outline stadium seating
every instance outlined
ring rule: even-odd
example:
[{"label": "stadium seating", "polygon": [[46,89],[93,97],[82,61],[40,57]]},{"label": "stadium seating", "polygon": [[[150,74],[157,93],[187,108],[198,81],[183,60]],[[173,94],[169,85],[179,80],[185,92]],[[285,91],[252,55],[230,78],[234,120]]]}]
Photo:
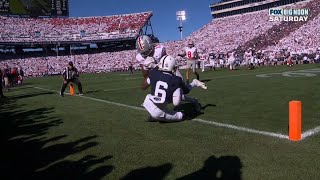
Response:
[{"label": "stadium seating", "polygon": [[58,42],[77,41],[102,40],[133,37],[137,36],[140,30],[152,15],[151,11],[142,13],[130,14],[101,17],[68,18],[21,18],[0,16],[0,42],[53,42],[60,41]]},{"label": "stadium seating", "polygon": [[[301,25],[302,26],[297,26],[297,23],[292,23],[282,26],[286,29],[283,31],[288,33],[280,39],[278,38],[278,43],[274,45],[268,44],[265,45],[269,47],[262,47],[270,51],[278,51],[282,49],[288,49],[293,52],[300,53],[304,53],[315,52],[320,46],[320,13],[319,2],[315,1],[311,1],[311,2],[307,4],[304,8],[311,9],[311,15],[308,22]],[[280,34],[273,36],[275,37],[279,37]]]},{"label": "stadium seating", "polygon": [[[201,53],[208,54],[212,51],[216,53],[221,53],[225,54],[230,51],[239,50],[239,52],[247,49],[251,47],[264,52],[268,52],[265,57],[271,59],[283,49],[289,49],[290,53],[295,52],[307,54],[314,54],[315,50],[320,47],[320,8],[317,0],[310,0],[290,5],[285,7],[292,8],[308,8],[313,12],[308,22],[293,23],[277,22],[270,22],[269,17],[268,10],[216,19],[213,20],[200,29],[181,41],[174,41],[162,43],[166,46],[168,54],[175,56],[179,53],[189,40],[193,40]],[[35,41],[80,40],[96,40],[100,38],[104,39],[137,35],[137,30],[141,28],[147,20],[152,14],[149,12],[145,13],[141,13],[117,16],[81,18],[71,18],[63,19],[59,18],[49,19],[23,19],[4,17],[0,17],[0,25],[8,25],[7,27],[0,29],[1,35],[0,39],[9,42]],[[32,76],[41,76],[45,74],[59,74],[68,61],[74,61],[76,66],[81,72],[92,73],[127,70],[129,62],[133,60],[136,54],[134,50],[127,51],[95,53],[70,56],[63,56],[33,57],[10,55],[5,55],[0,57],[0,68],[7,64],[12,67],[21,66],[27,75]],[[186,62],[182,59],[178,59],[179,64],[183,66]],[[80,37],[80,32],[85,29],[84,37]],[[37,37],[37,31],[42,35]],[[136,63],[135,68],[139,68]]]},{"label": "stadium seating", "polygon": [[[75,66],[78,68],[81,73],[96,73],[116,71],[124,71],[128,70],[129,61],[133,60],[136,52],[134,50],[130,50],[130,51],[110,52],[97,53],[89,54],[85,54],[70,56],[59,56],[37,57],[20,57],[14,56],[9,60],[0,61],[0,67],[5,67],[6,63],[11,67],[21,67],[24,71],[26,76],[34,76],[34,77],[47,75],[52,75],[61,73],[66,66],[69,61],[73,61]],[[134,65],[135,70],[139,68],[138,64]]]},{"label": "stadium seating", "polygon": [[[194,41],[197,47],[206,51],[213,51],[217,53],[221,52],[225,53],[246,45],[247,42],[254,40],[255,43],[251,43],[251,48],[260,43],[260,42],[254,38],[267,34],[268,34],[269,30],[276,26],[282,24],[279,22],[270,22],[268,10],[264,10],[256,12],[240,15],[231,16],[223,18],[214,19],[209,23],[197,31],[193,33],[183,41],[173,42],[166,43],[168,53],[177,55],[181,47],[185,46],[188,40]],[[301,3],[285,6],[291,8],[300,8],[305,6],[307,2],[301,2]],[[246,49],[250,47],[250,46],[244,48]]]}]

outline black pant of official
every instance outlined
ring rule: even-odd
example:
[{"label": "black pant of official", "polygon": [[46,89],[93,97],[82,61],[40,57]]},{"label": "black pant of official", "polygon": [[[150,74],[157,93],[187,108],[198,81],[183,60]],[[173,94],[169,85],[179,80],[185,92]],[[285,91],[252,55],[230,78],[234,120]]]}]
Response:
[{"label": "black pant of official", "polygon": [[65,84],[64,81],[61,89],[61,94],[63,94],[68,84],[71,82],[77,85],[78,86],[78,90],[81,95],[82,93],[82,85],[80,81],[78,80],[80,79],[71,79],[66,81],[68,82]]},{"label": "black pant of official", "polygon": [[3,98],[4,97],[3,93],[2,84],[2,77],[0,77],[0,97]]}]

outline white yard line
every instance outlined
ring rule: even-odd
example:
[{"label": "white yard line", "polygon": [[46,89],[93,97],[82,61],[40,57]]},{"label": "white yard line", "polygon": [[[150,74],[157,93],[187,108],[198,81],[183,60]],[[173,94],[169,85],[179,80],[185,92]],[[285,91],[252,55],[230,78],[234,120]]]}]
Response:
[{"label": "white yard line", "polygon": [[[192,120],[191,121],[203,124],[226,128],[249,133],[262,135],[276,138],[281,139],[289,139],[288,135],[285,135],[280,133],[276,133],[258,130],[239,126],[211,121],[197,118]],[[146,111],[144,108],[140,107],[133,106],[115,102],[105,100],[86,96],[76,96],[85,99],[89,99],[94,101],[101,102],[118,106],[132,109],[142,111]],[[313,129],[307,131],[302,134],[302,139],[318,134],[320,131],[320,126]],[[29,86],[28,84],[28,87],[41,90],[55,92],[60,92],[50,89],[33,86]]]},{"label": "white yard line", "polygon": [[320,131],[320,126],[318,126],[314,128],[306,131],[303,133],[302,134],[302,139],[304,139],[311,136],[318,134]]},{"label": "white yard line", "polygon": [[[276,133],[258,130],[234,125],[221,123],[213,121],[210,121],[202,119],[196,119],[198,118],[191,120],[194,122],[202,123],[203,124],[215,126],[220,127],[237,130],[239,131],[262,135],[282,139],[289,139],[288,135],[285,135],[280,133]],[[85,96],[77,96],[79,97],[92,100],[94,101],[106,103],[118,106],[143,111],[147,111],[143,108],[119,103],[91,97]],[[305,131],[302,135],[302,139],[315,135],[319,133],[320,133],[320,126],[319,126],[312,129]],[[257,73],[248,73],[246,74],[240,74],[221,76],[213,77],[210,79],[216,79],[230,77],[234,77],[250,75],[257,75]],[[138,86],[136,87],[121,88],[107,89],[103,91],[111,91],[129,89],[139,88]],[[50,89],[32,86],[27,86],[29,87],[42,90],[54,92],[60,92]],[[132,78],[125,78],[126,80],[137,79],[142,79],[142,77],[136,77]],[[70,93],[65,93],[68,94]]]},{"label": "white yard line", "polygon": [[270,132],[257,130],[249,128],[238,126],[227,124],[211,121],[209,121],[201,119],[193,119],[193,121],[205,124],[221,127],[227,128],[250,133],[263,135],[277,138],[282,139],[289,139],[288,135],[284,135],[284,134]]}]

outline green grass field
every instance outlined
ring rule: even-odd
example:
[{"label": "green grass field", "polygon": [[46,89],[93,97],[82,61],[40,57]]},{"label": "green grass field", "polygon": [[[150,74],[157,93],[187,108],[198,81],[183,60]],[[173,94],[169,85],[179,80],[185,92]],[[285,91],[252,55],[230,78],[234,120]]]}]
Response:
[{"label": "green grass field", "polygon": [[[241,128],[288,136],[288,101],[300,99],[303,103],[303,133],[320,125],[319,111],[320,107],[319,80],[320,72],[308,77],[295,73],[300,70],[319,69],[320,65],[297,65],[293,67],[284,66],[259,68],[251,71],[245,69],[231,72],[224,70],[201,72],[200,77],[207,80],[208,90],[194,89],[189,96],[198,98],[204,107],[203,113],[195,118],[210,123],[204,123],[194,120],[177,123],[154,123],[146,122],[148,114],[140,106],[147,92],[141,91],[138,87],[142,81],[140,71],[131,77],[124,73],[96,74],[81,75],[80,79],[84,87],[84,97],[74,96],[59,97],[58,92],[62,83],[60,77],[51,77],[27,79],[25,85],[11,89],[6,95],[8,99],[1,102],[1,159],[2,179],[153,179],[291,179],[320,179],[320,135],[310,136],[298,142],[292,142],[287,139],[245,131]],[[260,74],[283,73],[294,70],[296,77],[287,77],[280,74],[274,74],[267,78],[256,77]],[[224,128],[209,122],[221,123]],[[188,109],[188,103],[181,106]]]}]

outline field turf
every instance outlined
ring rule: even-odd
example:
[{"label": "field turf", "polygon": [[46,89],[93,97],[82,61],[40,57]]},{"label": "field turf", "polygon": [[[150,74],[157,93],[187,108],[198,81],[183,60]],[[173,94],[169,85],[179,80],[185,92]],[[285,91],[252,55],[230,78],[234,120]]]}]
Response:
[{"label": "field turf", "polygon": [[[192,120],[176,123],[156,123],[146,122],[148,114],[142,109],[141,105],[147,93],[139,89],[142,80],[140,71],[130,77],[126,72],[103,74],[84,74],[80,76],[84,89],[84,97],[66,95],[63,99],[58,93],[62,82],[59,76],[27,79],[22,86],[13,88],[4,95],[8,97],[5,101],[1,100],[0,112],[1,124],[1,179],[153,179],[276,179],[320,179],[320,135],[315,134],[297,142],[287,140],[288,130],[288,101],[293,100],[301,100],[303,104],[303,133],[320,126],[319,111],[320,107],[319,80],[320,72],[308,77],[297,74],[290,74],[301,77],[287,77],[277,73],[264,78],[255,75],[314,69],[316,72],[320,65],[297,65],[293,67],[282,66],[258,68],[254,70],[241,69],[236,71],[219,70],[200,73],[201,79],[205,80],[208,90],[194,89],[189,96],[197,97],[203,106],[202,114]],[[180,108],[189,110],[190,104],[182,104]],[[267,134],[256,133],[265,131]]]}]

